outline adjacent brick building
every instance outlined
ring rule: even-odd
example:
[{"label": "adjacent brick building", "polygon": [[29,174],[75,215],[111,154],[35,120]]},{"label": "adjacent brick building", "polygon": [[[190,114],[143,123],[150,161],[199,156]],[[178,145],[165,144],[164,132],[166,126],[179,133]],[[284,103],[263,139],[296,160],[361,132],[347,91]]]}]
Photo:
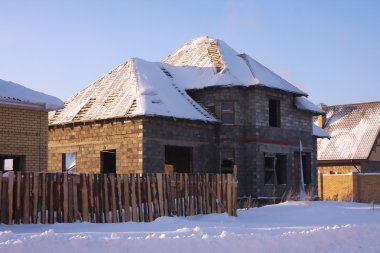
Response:
[{"label": "adjacent brick building", "polygon": [[305,183],[316,190],[317,179],[316,168],[316,137],[326,137],[325,133],[312,124],[312,116],[325,113],[303,97],[308,95],[245,54],[239,54],[222,41],[207,37],[202,37],[191,41],[160,63],[148,62],[137,58],[127,61],[66,101],[64,109],[51,113],[49,129],[49,170],[71,169],[77,172],[92,171],[124,173],[129,172],[161,172],[165,171],[184,172],[230,172],[233,165],[238,165],[239,195],[251,195],[258,198],[279,197],[291,189],[297,190],[299,183],[299,170],[300,140],[303,146],[303,168]]},{"label": "adjacent brick building", "polygon": [[348,104],[332,106],[320,105],[326,111],[326,115],[318,117],[317,124],[331,134],[331,140],[324,139],[318,140],[318,157],[319,183],[319,194],[320,198],[326,200],[331,199],[343,201],[373,202],[380,203],[380,188],[378,187],[380,180],[380,102],[370,102],[366,103]]},{"label": "adjacent brick building", "polygon": [[48,111],[58,109],[63,107],[63,102],[58,99],[28,89],[20,85],[10,82],[0,80],[0,171],[7,171],[11,170],[18,171],[47,171],[48,137]]},{"label": "adjacent brick building", "polygon": [[318,140],[318,169],[323,173],[350,173],[355,170],[356,171],[365,173],[372,172],[380,172],[380,102],[370,102],[366,103],[348,104],[332,106],[320,105],[327,112],[326,116],[320,116],[318,119],[319,126],[331,134],[331,140],[324,139]]}]

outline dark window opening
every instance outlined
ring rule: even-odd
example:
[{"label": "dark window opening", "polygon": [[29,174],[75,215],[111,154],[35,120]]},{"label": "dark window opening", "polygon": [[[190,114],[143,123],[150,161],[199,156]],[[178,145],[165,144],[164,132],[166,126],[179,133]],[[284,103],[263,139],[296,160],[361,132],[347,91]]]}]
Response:
[{"label": "dark window opening", "polygon": [[310,185],[311,183],[311,158],[310,153],[306,153],[302,154],[302,162],[303,172],[304,184],[306,185]]},{"label": "dark window opening", "polygon": [[[309,153],[303,153],[302,156],[302,170],[304,185],[310,185],[311,183],[311,154]],[[299,191],[300,181],[300,153],[295,151],[294,156],[294,186],[297,192]]]},{"label": "dark window opening", "polygon": [[288,156],[284,155],[277,154],[276,157],[277,158],[276,165],[276,169],[277,183],[280,184],[287,184],[287,157]]},{"label": "dark window opening", "polygon": [[229,124],[233,125],[235,122],[235,109],[234,102],[222,102],[221,107],[221,119],[224,125],[225,124]]},{"label": "dark window opening", "polygon": [[274,182],[274,162],[274,157],[265,157],[264,160],[264,183],[267,184],[273,184]]},{"label": "dark window opening", "polygon": [[0,155],[0,171],[6,172],[11,171],[21,171],[24,165],[25,161],[25,156]]},{"label": "dark window opening", "polygon": [[281,122],[280,113],[280,101],[278,100],[270,99],[269,102],[269,126],[276,127],[280,127],[280,120]]},{"label": "dark window opening", "polygon": [[72,171],[75,169],[76,165],[76,153],[74,152],[72,153],[66,153],[62,154],[62,170],[63,172]]},{"label": "dark window opening", "polygon": [[112,150],[104,150],[100,152],[100,160],[101,164],[100,169],[101,167],[101,173],[116,173],[116,150],[114,149]]},{"label": "dark window opening", "polygon": [[183,173],[188,173],[192,172],[192,148],[190,147],[174,146],[165,146],[165,168],[171,168],[172,172]]},{"label": "dark window opening", "polygon": [[233,168],[235,164],[235,157],[234,150],[223,150],[221,153],[221,173],[233,173]]},{"label": "dark window opening", "polygon": [[271,154],[265,154],[264,161],[264,183],[267,184],[274,184],[275,181],[276,183],[277,184],[286,184],[287,182],[287,169],[286,162],[287,164],[287,159],[286,155],[278,154],[273,154],[269,153]]}]

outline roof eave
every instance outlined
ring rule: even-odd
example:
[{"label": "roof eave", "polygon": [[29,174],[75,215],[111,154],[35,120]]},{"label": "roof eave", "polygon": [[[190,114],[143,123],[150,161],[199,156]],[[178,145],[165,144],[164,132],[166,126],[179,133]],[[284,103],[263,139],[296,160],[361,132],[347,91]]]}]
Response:
[{"label": "roof eave", "polygon": [[30,103],[22,101],[9,101],[0,99],[0,105],[1,105],[20,108],[25,109],[30,109],[46,111],[53,111],[58,109],[50,110],[45,107],[45,104],[42,104]]}]

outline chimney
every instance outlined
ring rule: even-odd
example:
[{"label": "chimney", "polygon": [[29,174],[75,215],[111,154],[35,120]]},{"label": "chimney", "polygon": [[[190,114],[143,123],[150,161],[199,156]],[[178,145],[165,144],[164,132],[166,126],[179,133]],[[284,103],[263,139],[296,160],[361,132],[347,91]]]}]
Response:
[{"label": "chimney", "polygon": [[[317,121],[318,125],[320,128],[324,128],[325,127],[326,117],[326,113],[325,114],[319,115]],[[323,103],[320,103],[318,106],[320,109],[326,112],[327,109],[327,105]]]}]

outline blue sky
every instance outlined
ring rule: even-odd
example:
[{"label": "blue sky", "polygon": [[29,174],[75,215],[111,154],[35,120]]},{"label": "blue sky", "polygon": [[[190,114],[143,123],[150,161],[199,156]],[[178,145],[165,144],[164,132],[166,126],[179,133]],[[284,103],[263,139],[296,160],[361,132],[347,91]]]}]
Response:
[{"label": "blue sky", "polygon": [[65,99],[82,89],[131,57],[137,57],[152,61],[160,61],[192,38],[207,35],[221,39],[239,52],[244,52],[308,93],[311,100],[315,103],[323,102],[329,105],[380,100],[380,1],[375,0],[293,1],[274,0],[248,1],[231,0],[221,1],[170,1],[166,0],[154,1],[83,1],[77,0],[55,1],[36,1],[0,0],[0,79],[16,82],[33,89]]}]

